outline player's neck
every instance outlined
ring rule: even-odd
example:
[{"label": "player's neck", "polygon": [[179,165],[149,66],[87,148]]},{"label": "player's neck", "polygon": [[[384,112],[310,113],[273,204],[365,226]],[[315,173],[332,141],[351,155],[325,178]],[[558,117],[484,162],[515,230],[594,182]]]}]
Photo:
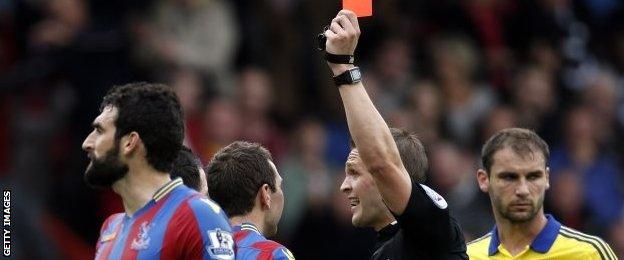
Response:
[{"label": "player's neck", "polygon": [[147,204],[152,198],[155,192],[172,179],[169,174],[160,172],[150,167],[133,167],[130,165],[129,170],[125,177],[124,177],[113,184],[112,189],[121,196],[126,214],[131,217],[138,210]]},{"label": "player's neck", "polygon": [[250,213],[242,216],[235,216],[230,218],[229,221],[231,226],[240,226],[245,223],[249,223],[254,225],[263,235],[265,235],[264,230],[264,222],[262,216],[253,210]]},{"label": "player's neck", "polygon": [[497,223],[498,235],[500,242],[505,248],[508,251],[514,256],[523,251],[526,247],[532,243],[535,238],[547,224],[547,219],[541,209],[540,212],[530,221],[520,223],[511,221],[501,217],[497,217]]}]

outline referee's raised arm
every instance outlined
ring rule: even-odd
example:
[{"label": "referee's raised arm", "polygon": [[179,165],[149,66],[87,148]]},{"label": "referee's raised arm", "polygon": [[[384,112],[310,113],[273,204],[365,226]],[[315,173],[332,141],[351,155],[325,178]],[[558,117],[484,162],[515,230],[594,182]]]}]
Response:
[{"label": "referee's raised arm", "polygon": [[354,53],[360,34],[358,22],[354,13],[342,9],[324,32],[326,56],[328,64],[334,75],[334,82],[337,86],[344,105],[349,129],[354,143],[345,166],[345,178],[340,188],[342,193],[347,196],[352,216],[352,225],[359,227],[373,227],[378,235],[372,259],[467,259],[466,248],[461,229],[455,220],[451,217],[445,200],[432,189],[420,183],[424,178],[427,160],[423,146],[416,136],[403,130],[389,128],[371,101],[361,81],[361,74],[359,68],[353,65]]},{"label": "referee's raised arm", "polygon": [[[396,215],[401,215],[405,209],[411,193],[412,183],[408,174],[402,162],[396,144],[386,123],[377,110],[370,99],[362,83],[359,69],[352,64],[338,64],[327,62],[335,78],[346,77],[346,81],[337,83],[346,114],[349,130],[357,148],[360,156],[366,167],[372,174],[381,195],[388,208]],[[357,18],[353,12],[342,9],[332,21],[329,29],[324,32],[327,39],[326,44],[327,53],[338,55],[353,55],[360,35],[360,31]]]}]

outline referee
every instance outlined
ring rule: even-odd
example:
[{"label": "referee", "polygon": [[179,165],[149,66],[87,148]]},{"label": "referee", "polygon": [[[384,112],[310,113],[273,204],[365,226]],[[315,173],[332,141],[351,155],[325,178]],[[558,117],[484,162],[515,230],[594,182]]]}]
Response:
[{"label": "referee", "polygon": [[374,227],[380,234],[372,259],[467,259],[466,248],[460,227],[450,216],[445,200],[433,190],[412,178],[402,161],[401,156],[389,128],[372,103],[362,84],[359,68],[353,65],[353,56],[360,33],[358,22],[354,13],[343,9],[332,21],[329,29],[324,32],[326,39],[326,48],[328,64],[334,75],[334,82],[338,87],[345,109],[349,129],[355,145],[349,156],[347,163],[346,177],[341,189],[349,198],[352,214],[353,225]]}]

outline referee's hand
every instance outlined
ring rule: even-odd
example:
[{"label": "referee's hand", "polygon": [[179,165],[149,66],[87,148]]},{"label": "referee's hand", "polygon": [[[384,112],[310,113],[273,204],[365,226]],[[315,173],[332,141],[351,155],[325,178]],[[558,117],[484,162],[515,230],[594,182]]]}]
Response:
[{"label": "referee's hand", "polygon": [[[353,55],[360,35],[360,30],[357,17],[352,11],[342,9],[332,21],[328,30],[324,32],[326,39],[326,51],[329,53],[339,55]],[[338,75],[355,66],[351,64],[335,64],[328,62],[328,64],[334,75]]]},{"label": "referee's hand", "polygon": [[360,33],[360,29],[356,15],[351,11],[342,9],[332,21],[328,30],[327,29],[324,33],[327,39],[326,44],[326,51],[333,54],[340,55],[353,55],[357,44]]}]

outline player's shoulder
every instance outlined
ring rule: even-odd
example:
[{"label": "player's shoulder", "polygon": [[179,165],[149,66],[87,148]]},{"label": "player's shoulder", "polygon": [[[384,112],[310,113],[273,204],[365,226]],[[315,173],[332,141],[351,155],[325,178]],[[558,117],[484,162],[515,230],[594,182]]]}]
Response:
[{"label": "player's shoulder", "polygon": [[[448,204],[444,198],[434,190],[426,185],[413,181],[412,182],[412,190],[405,209],[401,216],[398,216],[401,222],[409,221],[416,218],[412,216],[419,215],[422,217],[432,217],[436,214],[429,214],[435,212],[444,213],[448,212]],[[408,216],[403,218],[402,215]]]},{"label": "player's shoulder", "polygon": [[210,199],[198,193],[189,197],[185,202],[186,203],[190,206],[194,208],[196,208],[203,213],[210,214],[214,214],[219,215],[223,213],[223,211],[219,205],[217,203]]},{"label": "player's shoulder", "polygon": [[194,196],[190,198],[187,202],[189,206],[196,210],[198,214],[212,216],[227,219],[227,216],[220,206],[212,200],[204,196],[198,195],[199,196]]},{"label": "player's shoulder", "polygon": [[126,213],[114,213],[107,217],[103,223],[103,225],[107,225],[119,220],[122,219],[125,214]]},{"label": "player's shoulder", "polygon": [[177,205],[173,215],[172,220],[178,222],[192,224],[188,221],[194,220],[202,228],[221,228],[221,229],[229,232],[231,229],[227,219],[227,216],[218,204],[204,196],[198,193],[193,193],[183,199],[179,205]]},{"label": "player's shoulder", "polygon": [[415,184],[419,186],[416,186],[421,188],[433,203],[434,205],[441,209],[446,209],[448,206],[448,204],[444,198],[434,190],[426,185],[413,182],[412,186],[413,185]]},{"label": "player's shoulder", "polygon": [[101,232],[113,227],[120,223],[123,218],[123,216],[126,214],[122,213],[116,213],[107,217],[103,223],[101,227]]},{"label": "player's shoulder", "polygon": [[264,252],[273,256],[273,259],[277,259],[290,260],[295,259],[292,253],[286,247],[279,243],[271,240],[265,239],[266,240],[256,242],[250,245],[255,250]]},{"label": "player's shoulder", "polygon": [[283,246],[276,248],[273,253],[273,258],[276,259],[290,260],[294,260],[295,258],[291,251],[285,247]]},{"label": "player's shoulder", "polygon": [[489,232],[488,233],[482,236],[467,243],[467,255],[468,253],[470,259],[487,259],[488,257],[488,250],[492,235],[492,234],[493,233]]},{"label": "player's shoulder", "polygon": [[103,242],[111,240],[115,238],[117,232],[117,228],[120,224],[122,221],[125,214],[123,213],[115,213],[117,214],[113,214],[106,218],[101,227],[98,240],[99,242]]},{"label": "player's shoulder", "polygon": [[566,250],[571,250],[576,251],[580,254],[592,254],[600,256],[601,259],[618,259],[610,247],[604,240],[597,236],[590,235],[582,232],[562,225],[559,230],[557,248],[562,248]]}]

